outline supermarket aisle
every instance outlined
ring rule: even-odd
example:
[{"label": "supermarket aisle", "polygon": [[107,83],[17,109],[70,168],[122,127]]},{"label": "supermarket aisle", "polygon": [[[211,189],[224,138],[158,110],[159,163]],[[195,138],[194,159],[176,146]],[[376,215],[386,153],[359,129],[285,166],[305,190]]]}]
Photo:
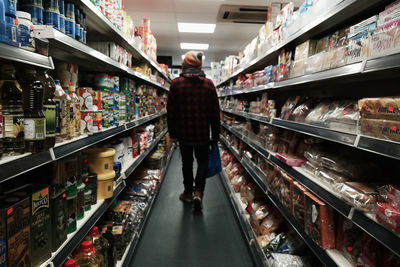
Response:
[{"label": "supermarket aisle", "polygon": [[204,201],[204,209],[202,215],[192,213],[191,206],[180,201],[178,197],[183,190],[180,157],[178,150],[174,151],[166,177],[152,211],[132,261],[132,266],[139,267],[161,266],[166,267],[171,266],[175,267],[218,266],[241,267],[254,266],[251,256],[233,212],[228,198],[218,177],[214,177],[208,180]]}]

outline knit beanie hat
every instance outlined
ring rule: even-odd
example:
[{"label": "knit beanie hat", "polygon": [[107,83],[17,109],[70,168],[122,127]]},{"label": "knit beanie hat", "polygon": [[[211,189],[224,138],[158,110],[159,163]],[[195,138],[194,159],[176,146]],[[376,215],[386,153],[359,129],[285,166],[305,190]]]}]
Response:
[{"label": "knit beanie hat", "polygon": [[183,69],[192,68],[201,68],[202,64],[202,59],[204,54],[203,52],[195,51],[190,51],[185,54],[184,62],[183,60],[182,67]]}]

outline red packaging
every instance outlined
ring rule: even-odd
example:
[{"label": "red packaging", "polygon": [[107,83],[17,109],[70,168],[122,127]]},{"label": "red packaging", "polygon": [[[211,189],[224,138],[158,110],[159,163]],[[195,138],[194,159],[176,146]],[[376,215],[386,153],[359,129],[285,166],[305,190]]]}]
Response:
[{"label": "red packaging", "polygon": [[96,108],[94,107],[97,107],[97,111],[101,111],[102,109],[102,92],[100,91],[94,91],[93,94],[93,111],[96,111]]},{"label": "red packaging", "polygon": [[100,132],[102,129],[102,113],[101,111],[99,112],[94,112],[93,114],[92,121],[93,119],[92,128],[92,132],[95,133]]},{"label": "red packaging", "polygon": [[306,160],[299,158],[295,156],[290,156],[282,154],[277,154],[274,156],[283,162],[290,166],[299,167],[300,167],[305,164]]},{"label": "red packaging", "polygon": [[305,231],[321,248],[326,249],[335,247],[335,226],[333,218],[333,213],[332,208],[328,206],[323,202],[315,196],[309,192],[305,192]]},{"label": "red packaging", "polygon": [[397,234],[400,234],[400,212],[394,207],[387,203],[377,203],[377,208],[376,217],[379,223],[380,223],[389,229]]},{"label": "red packaging", "polygon": [[88,134],[93,133],[93,122],[95,115],[95,113],[93,112],[83,112],[82,110],[81,115],[81,125],[80,130],[81,128],[81,134]]},{"label": "red packaging", "polygon": [[92,88],[88,87],[79,88],[78,89],[78,95],[80,102],[81,111],[93,111],[93,100],[94,92]]},{"label": "red packaging", "polygon": [[396,186],[390,185],[388,187],[388,199],[387,199],[389,204],[394,207],[398,210],[400,210],[400,188]]},{"label": "red packaging", "polygon": [[302,185],[295,181],[293,182],[292,197],[292,214],[300,224],[303,228],[305,223],[304,217],[305,219],[305,193],[307,192],[306,188],[302,186]]}]

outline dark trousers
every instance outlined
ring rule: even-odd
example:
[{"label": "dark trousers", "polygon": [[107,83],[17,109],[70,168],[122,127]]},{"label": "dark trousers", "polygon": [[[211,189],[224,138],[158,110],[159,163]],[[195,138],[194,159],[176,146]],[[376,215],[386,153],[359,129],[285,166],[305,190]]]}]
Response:
[{"label": "dark trousers", "polygon": [[[180,144],[180,148],[182,159],[182,168],[184,180],[184,187],[186,193],[191,193],[195,190],[204,191],[206,182],[206,177],[208,169],[208,153],[209,147],[208,145],[194,146]],[[193,162],[194,160],[193,155],[193,151],[197,161],[198,167],[195,179],[195,181],[193,175]],[[193,183],[195,183],[195,187],[193,187]]]}]

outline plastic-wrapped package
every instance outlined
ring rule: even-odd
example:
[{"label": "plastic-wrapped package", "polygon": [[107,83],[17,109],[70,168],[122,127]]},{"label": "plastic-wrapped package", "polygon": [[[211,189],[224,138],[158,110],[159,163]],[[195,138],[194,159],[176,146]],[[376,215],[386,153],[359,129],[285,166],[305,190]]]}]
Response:
[{"label": "plastic-wrapped package", "polygon": [[287,254],[275,253],[271,253],[271,259],[270,266],[273,267],[288,267],[286,266],[295,267],[305,267],[310,265],[306,259],[306,258],[299,256]]},{"label": "plastic-wrapped package", "polygon": [[329,104],[327,103],[320,103],[310,112],[308,114],[306,118],[305,117],[305,122],[310,124],[319,126],[326,127],[328,126],[327,118],[326,116],[329,111]]},{"label": "plastic-wrapped package", "polygon": [[314,108],[315,104],[316,101],[313,99],[308,99],[296,107],[290,115],[288,120],[292,120],[298,122],[304,122],[305,119],[310,111]]},{"label": "plastic-wrapped package", "polygon": [[276,157],[290,166],[299,167],[305,164],[306,162],[307,161],[302,158],[300,158],[296,156],[291,156],[283,154],[279,154],[279,153],[274,156]]},{"label": "plastic-wrapped package", "polygon": [[292,61],[291,56],[292,58],[292,52],[286,52],[283,50],[282,50],[278,60],[279,60],[279,62],[277,72],[277,79],[275,80],[280,81],[287,80],[289,77],[291,66]]},{"label": "plastic-wrapped package", "polygon": [[306,69],[308,61],[308,58],[303,59],[297,60],[292,63],[292,66],[290,74],[290,78],[293,78],[305,75],[306,73]]},{"label": "plastic-wrapped package", "polygon": [[295,218],[300,224],[303,228],[305,224],[305,193],[308,192],[305,187],[302,186],[302,185],[295,181],[294,183],[293,181],[292,200],[292,213]]},{"label": "plastic-wrapped package", "polygon": [[268,235],[262,235],[257,237],[257,240],[261,248],[264,249],[270,242],[271,241],[276,237],[276,234],[274,233],[272,233]]},{"label": "plastic-wrapped package", "polygon": [[292,210],[292,198],[293,184],[293,180],[290,176],[283,172],[281,174],[281,178],[279,186],[280,188],[278,197],[283,205],[288,211]]},{"label": "plastic-wrapped package", "polygon": [[271,255],[271,253],[277,252],[275,251],[282,245],[286,238],[284,233],[281,233],[277,235],[276,236],[273,240],[270,241],[268,245],[264,247],[264,251],[267,256],[267,257]]},{"label": "plastic-wrapped package", "polygon": [[400,142],[400,121],[396,121],[377,119],[368,119],[362,118],[361,121],[361,125],[360,130],[362,135],[363,134],[369,136]]},{"label": "plastic-wrapped package", "polygon": [[387,203],[377,203],[376,217],[378,222],[397,234],[400,234],[400,212],[398,209]]},{"label": "plastic-wrapped package", "polygon": [[305,192],[305,232],[316,242],[324,249],[333,248],[335,247],[335,226],[333,218],[333,213],[332,208],[320,200],[315,196],[308,192]]},{"label": "plastic-wrapped package", "polygon": [[300,101],[301,100],[301,96],[291,96],[285,103],[281,110],[281,116],[280,118],[285,120],[289,119],[289,117],[292,112]]},{"label": "plastic-wrapped package", "polygon": [[314,40],[307,40],[301,44],[296,46],[295,53],[295,61],[306,59],[314,54],[315,52],[317,42]]},{"label": "plastic-wrapped package", "polygon": [[266,77],[264,71],[258,71],[253,74],[254,78],[254,86],[264,85],[268,83],[267,79],[267,75]]},{"label": "plastic-wrapped package", "polygon": [[259,229],[260,229],[261,236],[262,235],[268,235],[275,232],[277,230],[281,223],[281,219],[275,216],[274,214],[270,213],[262,222]]},{"label": "plastic-wrapped package", "polygon": [[387,98],[365,98],[358,101],[358,103],[360,114],[363,118],[393,120],[395,121],[400,120],[400,97],[389,97]]},{"label": "plastic-wrapped package", "polygon": [[379,194],[375,189],[368,186],[362,183],[354,182],[347,182],[343,183],[340,189],[340,195],[349,203],[359,210],[367,212],[374,212],[376,208],[377,199]]},{"label": "plastic-wrapped package", "polygon": [[358,104],[353,101],[340,101],[342,102],[337,102],[337,106],[333,108],[331,112],[329,113],[327,118],[328,122],[330,128],[338,130],[351,131],[356,131],[358,121],[360,117],[358,109]]},{"label": "plastic-wrapped package", "polygon": [[319,168],[314,174],[324,182],[331,184],[343,183],[348,181],[348,179],[342,175],[333,171],[323,168]]},{"label": "plastic-wrapped package", "polygon": [[285,234],[286,238],[282,245],[279,248],[276,252],[277,253],[285,254],[298,255],[302,255],[307,250],[306,246],[304,242],[295,230],[291,229],[290,231]]},{"label": "plastic-wrapped package", "polygon": [[342,216],[339,216],[339,219],[337,233],[336,247],[353,266],[356,266],[357,260],[361,252],[361,248],[364,242],[366,241],[365,238],[367,234],[353,223],[353,222]]},{"label": "plastic-wrapped package", "polygon": [[318,173],[318,171],[320,167],[317,166],[312,163],[313,162],[307,161],[303,166],[303,168],[309,172],[313,175],[317,175]]},{"label": "plastic-wrapped package", "polygon": [[388,185],[388,189],[387,200],[389,204],[390,204],[397,209],[400,210],[400,186]]},{"label": "plastic-wrapped package", "polygon": [[395,53],[397,53],[400,46],[400,28],[398,27],[400,24],[400,20],[397,20],[390,23],[377,27],[374,34],[372,41],[372,46],[371,57],[380,57],[389,55]]},{"label": "plastic-wrapped package", "polygon": [[238,193],[241,186],[244,181],[244,178],[242,176],[238,175],[236,175],[231,181],[231,182],[233,186],[234,191],[237,193]]}]

